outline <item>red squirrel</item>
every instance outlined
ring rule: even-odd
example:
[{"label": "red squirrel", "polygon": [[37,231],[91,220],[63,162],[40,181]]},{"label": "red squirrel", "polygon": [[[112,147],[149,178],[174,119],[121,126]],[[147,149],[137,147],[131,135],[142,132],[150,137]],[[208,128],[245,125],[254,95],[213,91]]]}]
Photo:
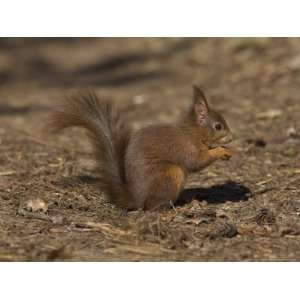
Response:
[{"label": "red squirrel", "polygon": [[193,86],[193,102],[179,121],[171,125],[164,125],[160,124],[148,126],[133,132],[122,118],[121,113],[109,102],[100,100],[94,93],[83,94],[66,99],[61,107],[52,111],[50,128],[55,132],[71,126],[78,126],[87,129],[89,137],[94,149],[99,175],[99,186],[112,202],[122,208],[129,210],[143,209],[148,210],[153,210],[174,205],[183,189],[189,174],[203,169],[213,162],[218,159],[229,159],[232,154],[230,150],[222,145],[232,142],[232,134],[226,122],[221,114],[210,108],[203,92],[199,87]]}]

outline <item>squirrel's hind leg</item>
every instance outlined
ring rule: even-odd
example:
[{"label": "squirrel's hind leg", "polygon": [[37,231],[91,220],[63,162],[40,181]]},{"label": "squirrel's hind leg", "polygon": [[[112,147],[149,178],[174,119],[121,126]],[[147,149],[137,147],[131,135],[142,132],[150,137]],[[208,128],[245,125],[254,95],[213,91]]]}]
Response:
[{"label": "squirrel's hind leg", "polygon": [[170,207],[170,205],[175,204],[178,199],[178,197],[184,186],[186,179],[186,175],[184,171],[180,167],[175,165],[168,164],[161,167],[160,166],[160,170],[156,170],[155,174],[156,176],[151,181],[149,187],[149,191],[145,202],[144,209],[147,210],[156,210],[162,208]]}]

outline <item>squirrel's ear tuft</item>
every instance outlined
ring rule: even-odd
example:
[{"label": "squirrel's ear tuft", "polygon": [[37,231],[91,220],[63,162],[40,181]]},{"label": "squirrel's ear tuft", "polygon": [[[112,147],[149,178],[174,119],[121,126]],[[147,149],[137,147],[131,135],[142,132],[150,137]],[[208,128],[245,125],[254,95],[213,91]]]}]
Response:
[{"label": "squirrel's ear tuft", "polygon": [[209,107],[204,93],[198,86],[194,85],[193,88],[193,97],[194,105],[193,103],[194,108],[195,116],[196,114],[197,121],[200,125],[204,123],[208,115]]}]

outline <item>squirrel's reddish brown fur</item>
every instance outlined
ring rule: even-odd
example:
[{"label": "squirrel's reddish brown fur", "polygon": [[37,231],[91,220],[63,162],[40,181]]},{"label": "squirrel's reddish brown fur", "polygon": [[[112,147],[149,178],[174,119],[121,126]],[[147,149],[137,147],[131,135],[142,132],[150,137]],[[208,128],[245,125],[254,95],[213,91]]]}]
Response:
[{"label": "squirrel's reddish brown fur", "polygon": [[173,125],[152,125],[132,133],[127,124],[123,121],[121,113],[110,103],[99,99],[94,93],[83,94],[67,99],[60,108],[56,108],[51,115],[50,130],[58,131],[68,127],[75,126],[86,128],[94,148],[99,174],[99,185],[113,203],[125,209],[156,209],[174,204],[183,188],[189,173],[201,170],[217,159],[229,159],[232,151],[222,146],[232,140],[232,136],[227,124],[221,115],[209,107],[205,96],[200,88],[194,85],[193,103],[183,118]]}]

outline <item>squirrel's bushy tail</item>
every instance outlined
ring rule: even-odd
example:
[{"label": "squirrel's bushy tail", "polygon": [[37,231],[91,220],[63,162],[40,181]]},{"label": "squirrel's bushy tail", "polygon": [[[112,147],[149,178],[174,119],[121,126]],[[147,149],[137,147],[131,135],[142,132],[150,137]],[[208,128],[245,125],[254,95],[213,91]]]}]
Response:
[{"label": "squirrel's bushy tail", "polygon": [[91,141],[93,145],[99,172],[100,179],[99,181],[100,187],[107,195],[112,202],[123,208],[131,208],[134,202],[126,186],[125,167],[125,153],[131,134],[129,127],[123,122],[120,113],[115,109],[111,103],[104,101],[100,101],[94,93],[89,92],[85,94],[80,94],[67,98],[62,105],[56,108],[51,115],[48,127],[50,131],[54,133],[71,126],[78,126],[87,129]]}]

